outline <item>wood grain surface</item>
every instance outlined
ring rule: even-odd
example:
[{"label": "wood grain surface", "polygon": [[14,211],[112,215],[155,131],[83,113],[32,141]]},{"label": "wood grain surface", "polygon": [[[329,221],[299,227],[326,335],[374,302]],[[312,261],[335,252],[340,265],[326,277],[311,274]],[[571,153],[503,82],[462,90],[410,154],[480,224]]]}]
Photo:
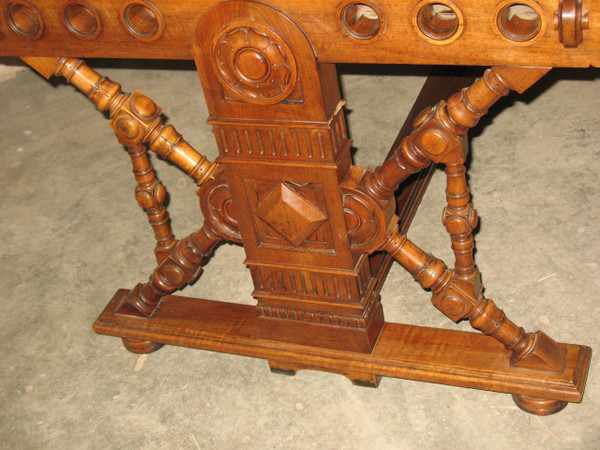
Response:
[{"label": "wood grain surface", "polygon": [[[583,0],[579,16],[556,0],[523,0],[517,3],[526,7],[525,12],[509,9],[515,2],[492,0],[441,0],[437,2],[406,0],[363,0],[360,4],[335,0],[312,2],[293,0],[273,0],[268,3],[291,19],[305,32],[320,62],[470,65],[494,65],[583,67],[600,65],[600,7],[590,0]],[[200,18],[220,1],[216,0],[183,0],[179,1],[155,0],[148,2],[112,0],[76,2],[80,9],[65,9],[71,3],[60,0],[31,0],[27,2],[2,0],[0,4],[0,56],[59,56],[164,59],[191,59],[194,31]],[[440,17],[460,21],[454,34],[447,38],[439,30],[445,28],[434,20]],[[360,20],[375,21],[377,32],[370,38],[369,26],[361,28]],[[430,18],[441,5],[448,9]],[[357,4],[363,8],[358,12],[351,7]],[[583,39],[577,46],[572,46],[577,38]]]}]

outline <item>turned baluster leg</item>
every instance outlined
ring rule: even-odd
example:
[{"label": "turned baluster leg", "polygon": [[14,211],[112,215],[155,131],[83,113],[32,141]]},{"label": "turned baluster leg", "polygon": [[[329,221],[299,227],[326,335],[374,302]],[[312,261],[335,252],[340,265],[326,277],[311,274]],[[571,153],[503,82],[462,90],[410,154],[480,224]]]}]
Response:
[{"label": "turned baluster leg", "polygon": [[[405,237],[395,232],[384,245],[383,250],[388,252],[413,275],[422,287],[432,291],[432,303],[450,318],[456,321],[468,318],[472,326],[502,343],[511,353],[511,365],[529,369],[553,372],[559,372],[563,370],[566,359],[566,349],[542,332],[528,333],[508,319],[503,311],[497,307],[493,301],[484,297],[479,275],[476,267],[469,281],[455,271],[451,270],[440,260],[425,252]],[[516,404],[526,411],[541,415],[551,414],[559,411],[567,405],[565,401],[535,398],[527,396],[513,395]]]},{"label": "turned baluster leg", "polygon": [[[100,111],[108,111],[111,121],[110,126],[114,130],[119,142],[127,147],[137,184],[135,193],[139,205],[144,208],[155,233],[157,244],[155,252],[159,264],[148,282],[137,286],[118,309],[119,314],[151,316],[163,296],[183,287],[197,278],[201,272],[201,265],[205,263],[218,243],[226,239],[239,241],[235,218],[231,217],[221,204],[213,205],[213,195],[226,202],[230,195],[220,175],[222,171],[220,164],[211,162],[186,142],[172,125],[163,125],[161,108],[149,98],[137,91],[132,94],[123,92],[120,85],[97,73],[82,61],[75,58],[52,58],[32,57],[23,59],[45,77],[62,76],[85,94]],[[175,164],[195,179],[200,189],[201,206],[208,221],[200,230],[177,243],[173,236],[164,205],[166,190],[156,176],[143,146]],[[124,339],[125,348],[137,353],[147,353],[160,348],[161,344],[149,341]]]},{"label": "turned baluster leg", "polygon": [[512,90],[522,93],[547,73],[551,69],[543,68],[535,68],[531,69],[494,67],[487,70],[484,75],[468,87],[450,97],[447,102],[442,101],[432,108],[426,108],[415,120],[413,133],[401,141],[394,151],[393,156],[365,175],[361,188],[377,201],[386,201],[392,198],[400,183],[410,175],[428,166],[431,162],[449,164],[464,163],[467,152],[465,137],[469,129],[475,126],[492,105]]},{"label": "turned baluster leg", "polygon": [[466,280],[473,279],[477,271],[473,255],[474,247],[473,230],[477,224],[477,214],[471,203],[466,177],[466,167],[462,164],[447,164],[445,170],[447,181],[446,195],[447,205],[442,214],[442,221],[451,237],[452,249],[455,255],[455,261],[454,270],[457,277]]},{"label": "turned baluster leg", "polygon": [[123,92],[120,85],[99,74],[77,58],[58,58],[32,57],[23,59],[45,77],[62,76],[85,94],[92,103],[101,111],[108,111],[112,120],[110,126],[114,130],[119,142],[127,147],[132,162],[134,175],[138,184],[135,193],[139,205],[144,208],[155,233],[157,241],[155,252],[158,262],[162,261],[174,247],[176,242],[169,224],[168,215],[164,206],[166,190],[155,174],[144,148],[144,144],[161,157],[172,162],[194,178],[199,186],[205,182],[216,179],[221,171],[221,165],[211,162],[187,143],[172,125],[164,126],[161,119],[162,109],[150,99],[137,91],[132,94]]},{"label": "turned baluster leg", "polygon": [[155,253],[158,263],[162,262],[174,248],[176,242],[172,232],[167,211],[164,206],[167,194],[165,189],[161,182],[156,176],[145,150],[144,146],[137,144],[126,145],[131,159],[135,178],[138,183],[135,190],[135,194],[137,202],[146,212],[149,221],[154,231],[157,242],[155,249]]},{"label": "turned baluster leg", "polygon": [[[473,256],[474,247],[473,230],[477,223],[477,215],[470,202],[469,190],[467,183],[465,166],[461,164],[447,164],[445,171],[447,178],[447,187],[446,194],[448,204],[443,213],[443,222],[451,236],[452,248],[455,255],[455,277],[465,281],[478,282],[479,276]],[[501,324],[505,314],[495,306],[492,301],[484,298],[469,316],[469,320],[473,327],[493,336],[502,336],[501,342],[508,343],[507,349],[512,351],[514,365],[518,365],[533,350],[534,346],[544,346],[546,354],[544,362],[549,363],[557,370],[562,370],[561,362],[565,361],[566,350],[539,331],[535,334],[525,333],[522,328],[514,326],[501,330]],[[513,395],[514,400],[518,406],[529,412],[543,415],[558,412],[566,406],[567,402],[550,399],[542,399],[525,396]],[[522,364],[526,367],[528,363],[525,360]],[[513,345],[509,342],[514,338]]]},{"label": "turned baluster leg", "polygon": [[[455,255],[454,277],[463,283],[467,283],[478,287],[473,291],[478,299],[482,299],[473,305],[473,310],[469,313],[468,317],[473,327],[482,331],[486,334],[501,336],[500,327],[495,325],[494,320],[504,318],[504,313],[496,307],[491,300],[486,299],[481,295],[480,276],[473,257],[474,247],[473,230],[477,224],[477,214],[471,203],[466,176],[466,167],[462,164],[447,164],[445,171],[447,178],[447,187],[446,191],[447,205],[442,216],[443,223],[451,237],[452,249]],[[514,326],[507,335],[499,339],[507,348],[513,352],[513,364],[518,365],[529,353],[539,338],[539,334],[525,333],[522,328]],[[547,368],[540,367],[540,369],[557,371],[562,370],[562,363],[564,359],[565,350],[557,344],[555,350],[556,355],[551,359]],[[437,305],[441,310],[444,303],[443,297],[438,296]],[[522,365],[527,366],[525,361]],[[453,319],[458,320],[455,315]]]},{"label": "turned baluster leg", "polygon": [[202,272],[201,266],[208,260],[217,244],[225,240],[205,223],[201,229],[189,236],[179,241],[174,249],[156,268],[147,283],[137,285],[128,296],[124,305],[124,313],[131,311],[127,303],[144,316],[149,318],[155,310],[162,297],[175,291],[196,280]]},{"label": "turned baluster leg", "polygon": [[[511,90],[523,92],[546,73],[549,69],[491,68],[472,85],[432,108],[428,108],[416,119],[414,132],[402,141],[391,158],[375,169],[367,171],[359,186],[359,190],[366,193],[381,205],[390,200],[399,183],[412,173],[424,167],[431,161],[445,164],[447,180],[447,206],[444,211],[443,222],[450,234],[455,260],[455,270],[449,270],[443,262],[427,254],[395,230],[386,234],[387,240],[379,248],[392,254],[394,258],[410,271],[422,287],[432,290],[432,303],[453,320],[469,319],[472,326],[502,343],[511,353],[511,364],[517,367],[550,372],[562,372],[566,359],[566,349],[541,332],[528,333],[508,319],[493,301],[484,297],[480,276],[473,257],[474,244],[472,232],[477,222],[477,216],[471,204],[464,165],[468,150],[465,136],[495,102]],[[515,401],[522,409],[539,414],[548,414],[563,409],[565,402],[516,396]]]},{"label": "turned baluster leg", "polygon": [[198,185],[217,177],[221,171],[221,165],[210,161],[186,142],[172,125],[163,125],[161,115],[162,109],[151,100],[139,91],[129,94],[122,91],[120,85],[101,75],[85,64],[85,62],[76,58],[30,57],[22,59],[47,79],[53,76],[61,76],[85,94],[92,103],[101,111],[107,111],[112,120],[110,125],[117,135],[119,142],[125,145],[145,143],[154,152],[175,164],[195,179]]},{"label": "turned baluster leg", "polygon": [[470,320],[472,326],[502,343],[512,353],[512,364],[521,367],[547,371],[562,371],[565,361],[565,349],[541,332],[533,333],[525,333],[523,329],[509,320],[493,301],[484,297],[479,275],[475,268],[470,280],[465,280],[454,271],[448,269],[444,262],[425,252],[405,237],[396,232],[391,236],[382,249],[388,252],[413,275],[423,288],[431,290],[434,305],[452,319],[456,321],[466,318]]}]

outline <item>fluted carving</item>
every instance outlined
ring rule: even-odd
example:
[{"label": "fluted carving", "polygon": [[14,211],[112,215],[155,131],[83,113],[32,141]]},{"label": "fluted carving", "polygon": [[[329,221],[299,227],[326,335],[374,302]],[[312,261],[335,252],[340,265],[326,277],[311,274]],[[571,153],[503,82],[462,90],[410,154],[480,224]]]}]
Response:
[{"label": "fluted carving", "polygon": [[[176,14],[161,15],[167,7],[129,1],[121,5],[121,21],[134,40],[145,42],[143,48],[129,43],[116,52],[125,57],[133,47],[154,57],[173,57],[180,38],[186,39],[186,58],[193,51],[220,153],[219,165],[194,150],[172,126],[163,124],[161,108],[139,91],[128,93],[75,58],[24,57],[44,76],[61,75],[84,92],[100,111],[107,111],[119,142],[128,148],[137,184],[135,195],[155,232],[158,264],[147,282],[138,284],[132,292],[120,290],[97,322],[96,329],[108,334],[121,333],[126,347],[139,354],[154,351],[165,342],[269,358],[271,366],[281,369],[315,368],[335,371],[375,386],[381,374],[517,393],[517,405],[539,415],[557,411],[567,401],[580,401],[589,361],[589,349],[556,343],[541,332],[527,333],[486,297],[474,257],[473,233],[478,218],[470,200],[465,164],[468,149],[466,135],[494,103],[511,90],[524,91],[548,70],[495,67],[467,88],[415,116],[413,133],[397,144],[390,158],[376,169],[353,168],[334,62],[348,59],[348,43],[357,38],[367,44],[370,62],[397,59],[389,33],[404,33],[395,21],[397,5],[370,9],[368,18],[352,4],[343,1],[334,15],[327,5],[327,19],[322,22],[317,9],[287,15],[298,7],[289,2],[283,10],[256,1],[232,0],[212,5],[179,29]],[[404,198],[399,201],[403,232],[398,231],[393,194],[403,179],[433,163],[445,164],[447,204],[442,215],[455,257],[454,268],[415,245],[404,235],[416,208]],[[379,293],[393,256],[424,288],[432,291],[432,303],[455,322],[467,318],[474,328],[498,340],[506,350],[485,336],[385,323]],[[243,243],[255,288],[257,308],[168,295],[197,279],[217,244],[227,240]],[[196,179],[204,223],[200,230],[176,243],[165,210],[166,191],[157,177],[145,151],[146,146]],[[456,39],[463,51],[467,41],[484,35],[462,32],[470,29],[457,5],[445,3],[458,22],[422,0],[414,9],[411,22],[419,37],[451,51],[441,62],[456,63],[450,44]],[[533,6],[538,16],[533,33],[510,37],[510,5],[504,1],[493,14],[499,14],[491,25],[501,40],[536,43],[535,52],[523,52],[531,66],[551,60],[535,57],[551,48],[537,45],[537,38],[546,37],[547,8]],[[579,1],[561,0],[557,17],[558,36],[567,47],[580,45],[587,19]],[[12,31],[28,39],[55,39],[57,27],[44,28],[44,19],[33,6],[23,21],[16,15],[21,6],[7,9]],[[63,1],[63,22],[77,37],[92,39],[100,35],[103,13],[82,5],[94,20],[72,22],[68,4]],[[345,42],[319,44],[319,34],[301,25],[307,16],[329,31],[327,20],[340,20]],[[440,83],[417,104],[434,104],[456,88]],[[429,47],[429,51],[401,52],[410,62],[423,58],[434,61],[439,55]],[[523,58],[493,57],[494,64],[523,64]],[[576,55],[570,52],[557,61],[572,62]],[[420,197],[426,183],[418,183],[416,199]],[[196,27],[190,46],[190,26]],[[64,54],[81,54],[71,47]],[[161,44],[147,45],[160,37]],[[163,34],[167,21],[171,31]],[[404,48],[415,48],[402,40]]]}]

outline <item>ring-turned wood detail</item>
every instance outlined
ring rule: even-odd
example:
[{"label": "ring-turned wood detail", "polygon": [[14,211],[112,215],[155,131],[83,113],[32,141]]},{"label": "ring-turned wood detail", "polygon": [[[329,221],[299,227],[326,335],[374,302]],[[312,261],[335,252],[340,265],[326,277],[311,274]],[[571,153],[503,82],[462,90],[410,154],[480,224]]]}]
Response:
[{"label": "ring-turned wood detail", "polygon": [[[497,339],[512,353],[511,365],[550,372],[560,372],[565,367],[566,349],[541,332],[528,333],[507,318],[494,302],[484,297],[479,272],[474,263],[472,230],[476,224],[476,214],[472,207],[466,180],[466,170],[464,166],[468,148],[463,137],[479,120],[496,101],[511,89],[522,92],[542,77],[549,69],[492,68],[486,71],[485,75],[460,93],[449,98],[447,103],[442,101],[432,110],[427,110],[416,121],[417,128],[399,148],[406,159],[417,153],[423,158],[446,164],[447,186],[446,192],[448,204],[444,211],[443,220],[450,234],[456,262],[454,270],[448,269],[444,262],[425,252],[395,230],[387,229],[388,240],[381,247],[406,268],[424,289],[432,289],[432,303],[453,320],[469,319],[473,327]],[[380,182],[388,176],[379,177],[376,184],[372,178],[365,178],[367,190],[382,199],[381,193],[388,190],[408,175],[406,168],[387,162],[373,171],[380,174],[392,174],[383,168],[387,165],[397,168],[394,182]],[[380,186],[389,186],[381,191]]]},{"label": "ring-turned wood detail", "polygon": [[[172,127],[163,127],[159,107],[140,93],[124,94],[117,83],[100,76],[76,59],[24,58],[42,73],[63,75],[81,90],[103,111],[109,111],[119,140],[128,147],[138,183],[137,199],[150,215],[162,209],[165,193],[145,160],[144,144],[179,165],[202,185],[198,192],[206,219],[201,228],[165,252],[149,281],[130,291],[119,291],[95,325],[98,332],[120,336],[133,352],[151,351],[163,342],[268,358],[275,367],[295,370],[303,367],[335,371],[374,385],[379,375],[389,375],[514,393],[518,406],[540,415],[558,411],[566,401],[581,401],[590,357],[590,348],[557,343],[540,331],[529,333],[511,321],[485,294],[474,258],[473,230],[477,216],[471,204],[466,175],[467,133],[496,101],[511,90],[523,92],[549,70],[495,67],[467,88],[417,116],[414,131],[397,139],[392,157],[375,170],[352,167],[346,134],[336,130],[338,155],[332,160],[312,161],[286,159],[292,147],[288,145],[270,159],[250,158],[257,145],[248,145],[245,157],[236,157],[241,146],[220,142],[220,164],[211,164],[191,149]],[[213,125],[238,127],[237,140],[254,128],[287,130],[292,138],[298,128],[320,130],[343,127],[340,96],[333,65],[319,62],[305,33],[285,13],[258,2],[233,0],[215,5],[199,19],[194,38],[194,50]],[[305,82],[303,103],[286,103],[296,88],[275,105],[267,103],[282,94],[254,93],[248,102],[225,83],[215,67],[213,43],[231,31],[239,39],[239,27],[258,31],[256,40],[278,36],[293,50],[299,74],[294,85]],[[450,236],[456,264],[451,268],[410,241],[394,214],[394,191],[408,176],[434,162],[446,165],[447,187],[443,222]],[[211,302],[168,295],[195,280],[217,244],[237,236],[238,224],[255,287],[256,307]],[[468,319],[473,327],[489,336],[385,323],[378,294],[392,259],[404,266],[424,288],[432,291],[432,303],[452,320]],[[233,67],[242,79],[263,83],[272,78],[272,65],[266,65],[264,46],[240,47],[234,52],[229,42]],[[516,36],[521,28],[507,16],[502,25]],[[221,87],[231,91],[238,101],[223,98]],[[429,105],[451,94],[438,92]]]},{"label": "ring-turned wood detail", "polygon": [[155,249],[155,253],[158,263],[162,262],[173,249],[176,243],[170,224],[168,214],[165,205],[167,197],[167,192],[161,181],[157,178],[152,165],[146,153],[145,147],[140,144],[130,144],[126,146],[132,163],[135,178],[138,183],[135,190],[135,196],[138,203],[145,211],[149,222],[154,230],[157,243]]},{"label": "ring-turned wood detail", "polygon": [[33,40],[39,39],[44,33],[44,22],[37,8],[32,4],[23,0],[13,0],[6,5],[5,16],[8,24],[14,32],[23,37]]},{"label": "ring-turned wood detail", "polygon": [[[211,256],[215,248],[224,238],[214,231],[206,222],[201,229],[179,241],[175,247],[169,254],[156,268],[151,276],[149,281],[143,284],[138,284],[130,293],[121,306],[122,313],[136,313],[146,317],[151,316],[156,310],[160,301],[164,296],[177,290],[195,281],[202,274],[202,266]],[[132,306],[136,311],[130,310]]]},{"label": "ring-turned wood detail", "polygon": [[99,35],[102,29],[102,21],[97,9],[87,2],[83,0],[69,0],[63,7],[62,20],[67,29],[76,36],[83,39],[96,39]]},{"label": "ring-turned wood detail", "polygon": [[144,0],[136,0],[134,1],[127,1],[121,6],[120,17],[121,21],[124,27],[129,34],[137,39],[148,42],[156,40],[162,36],[164,29],[164,20],[160,11],[155,5],[148,1]]},{"label": "ring-turned wood detail", "polygon": [[579,46],[583,41],[583,31],[588,30],[590,26],[589,17],[589,12],[583,10],[583,0],[561,0],[557,11],[554,16],[554,27],[558,30],[559,40],[567,48],[574,48]]},{"label": "ring-turned wood detail", "polygon": [[293,54],[288,46],[281,37],[268,28],[256,23],[249,24],[230,24],[214,42],[214,61],[217,73],[221,81],[239,97],[251,103],[268,104],[274,104],[286,99],[295,88],[297,79],[297,68]]},{"label": "ring-turned wood detail", "polygon": [[88,99],[101,111],[107,111],[112,120],[110,126],[115,132],[120,143],[125,145],[146,143],[152,151],[175,164],[196,180],[199,186],[206,181],[217,177],[221,170],[221,166],[208,160],[185,141],[172,125],[164,125],[161,117],[162,109],[138,90],[131,94],[121,91],[121,86],[96,72],[79,59],[73,58],[35,58],[38,71],[48,77],[52,75],[61,76],[87,95]]}]

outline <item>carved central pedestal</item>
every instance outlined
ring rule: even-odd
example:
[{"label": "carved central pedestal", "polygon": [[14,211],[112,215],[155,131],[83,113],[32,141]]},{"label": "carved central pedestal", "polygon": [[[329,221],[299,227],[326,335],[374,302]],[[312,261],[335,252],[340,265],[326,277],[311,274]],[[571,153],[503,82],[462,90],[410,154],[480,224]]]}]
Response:
[{"label": "carved central pedestal", "polygon": [[[339,186],[351,167],[350,142],[347,135],[335,66],[319,64],[308,41],[299,28],[283,15],[270,8],[254,3],[241,3],[216,6],[199,22],[195,38],[196,60],[220,154],[218,161],[223,166],[232,201],[232,212],[236,218],[255,288],[253,294],[258,301],[259,324],[262,338],[317,346],[365,352],[371,351],[383,327],[383,315],[378,292],[383,271],[373,270],[367,254],[357,254],[352,250]],[[257,17],[251,24],[239,17]]]}]

